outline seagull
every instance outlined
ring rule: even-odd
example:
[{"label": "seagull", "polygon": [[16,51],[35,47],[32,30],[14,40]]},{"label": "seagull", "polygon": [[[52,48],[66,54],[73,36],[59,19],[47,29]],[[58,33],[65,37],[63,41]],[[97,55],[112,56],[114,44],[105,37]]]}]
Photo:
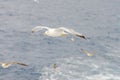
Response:
[{"label": "seagull", "polygon": [[17,62],[0,62],[0,64],[3,68],[7,68],[14,64],[16,64],[24,66],[28,66],[28,65],[23,63]]},{"label": "seagull", "polygon": [[47,30],[44,32],[44,36],[45,35],[49,36],[54,37],[67,36],[69,34],[77,36],[83,39],[85,39],[87,38],[83,35],[79,33],[72,29],[70,29],[63,27],[55,28],[51,28],[44,26],[36,26],[36,27],[32,29],[32,33],[45,29]]},{"label": "seagull", "polygon": [[87,53],[87,56],[91,57],[92,55],[93,57],[94,53],[92,53],[86,50],[82,49],[80,50],[85,53],[86,55]]},{"label": "seagull", "polygon": [[57,64],[53,64],[53,68],[56,69],[57,68]]}]

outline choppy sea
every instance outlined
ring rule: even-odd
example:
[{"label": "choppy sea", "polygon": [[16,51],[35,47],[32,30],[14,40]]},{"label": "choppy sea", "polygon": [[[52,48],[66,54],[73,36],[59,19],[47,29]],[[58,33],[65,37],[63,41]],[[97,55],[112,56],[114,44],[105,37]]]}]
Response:
[{"label": "choppy sea", "polygon": [[[0,62],[8,62],[12,61],[17,62],[22,62],[27,64],[30,66],[25,67],[17,65],[13,65],[7,69],[3,69],[0,65],[0,80],[120,80],[120,4],[120,0],[0,0]],[[34,34],[31,33],[31,29],[38,25],[42,25],[50,27],[64,27],[71,28],[89,37],[89,39],[85,40],[79,38],[75,36],[74,38],[75,40],[74,42],[70,40],[71,36],[63,37],[58,37],[54,38],[43,35],[43,31],[40,31]],[[89,51],[94,53],[93,57],[89,57],[81,51],[81,48]],[[57,67],[55,70],[53,67],[56,63]]]}]

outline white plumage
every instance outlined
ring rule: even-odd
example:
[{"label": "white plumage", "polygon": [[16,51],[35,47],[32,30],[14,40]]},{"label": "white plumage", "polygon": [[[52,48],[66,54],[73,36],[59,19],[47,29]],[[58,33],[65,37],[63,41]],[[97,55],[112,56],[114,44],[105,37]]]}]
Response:
[{"label": "white plumage", "polygon": [[32,29],[32,33],[36,32],[40,30],[46,29],[46,31],[44,33],[45,35],[53,37],[66,36],[69,34],[77,36],[81,38],[85,39],[87,38],[83,35],[79,33],[72,29],[70,29],[63,27],[55,28],[51,28],[44,26],[36,26],[36,27]]}]

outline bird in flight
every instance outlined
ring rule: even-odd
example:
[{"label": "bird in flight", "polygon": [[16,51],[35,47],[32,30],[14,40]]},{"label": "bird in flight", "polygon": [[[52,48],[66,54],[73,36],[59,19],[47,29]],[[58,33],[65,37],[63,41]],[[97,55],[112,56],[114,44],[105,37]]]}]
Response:
[{"label": "bird in flight", "polygon": [[77,36],[83,39],[85,39],[87,38],[83,35],[79,33],[72,29],[70,29],[63,27],[55,28],[51,28],[44,26],[36,26],[36,27],[32,29],[32,33],[45,29],[47,30],[44,32],[44,36],[45,35],[49,36],[54,37],[67,36],[69,34]]},{"label": "bird in flight", "polygon": [[29,66],[28,65],[23,63],[17,62],[0,62],[0,64],[3,68],[7,68],[14,64],[25,66]]},{"label": "bird in flight", "polygon": [[57,68],[57,64],[53,64],[53,68],[56,69]]},{"label": "bird in flight", "polygon": [[87,53],[87,56],[91,57],[92,55],[93,57],[94,53],[92,53],[86,50],[82,49],[80,50],[85,53],[86,55]]}]

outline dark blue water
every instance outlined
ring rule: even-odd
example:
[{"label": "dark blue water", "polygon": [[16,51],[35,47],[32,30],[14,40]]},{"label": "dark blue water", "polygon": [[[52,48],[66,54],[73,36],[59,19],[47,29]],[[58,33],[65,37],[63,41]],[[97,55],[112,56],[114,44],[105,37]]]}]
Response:
[{"label": "dark blue water", "polygon": [[[119,47],[120,45],[120,11],[119,0],[56,0],[39,0],[36,2],[33,0],[1,0],[0,3],[0,60],[1,62],[16,61],[25,63],[29,65],[28,67],[18,66],[20,65],[14,65],[6,69],[0,68],[0,80],[120,80],[120,51]],[[91,39],[85,40],[75,37],[75,41],[73,43],[70,39],[70,35],[64,38],[62,37],[54,38],[42,35],[42,31],[34,34],[31,33],[31,29],[38,25],[42,25],[52,27],[59,27],[64,26],[62,27],[72,28],[81,33],[85,34],[85,35]],[[80,50],[82,48],[95,53],[92,57],[89,57]],[[53,70],[53,64],[57,63],[57,70]]]}]

